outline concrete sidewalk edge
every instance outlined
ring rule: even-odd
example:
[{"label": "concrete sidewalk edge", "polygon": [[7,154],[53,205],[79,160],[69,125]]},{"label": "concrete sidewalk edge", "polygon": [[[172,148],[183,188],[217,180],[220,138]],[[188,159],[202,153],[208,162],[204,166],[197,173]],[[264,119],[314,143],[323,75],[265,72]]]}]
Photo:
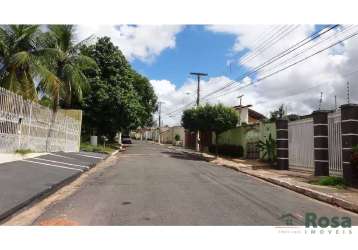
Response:
[{"label": "concrete sidewalk edge", "polygon": [[[309,188],[296,185],[283,181],[277,179],[254,173],[228,165],[222,164],[224,165],[215,164],[221,166],[232,169],[239,172],[252,176],[271,183],[288,189],[293,191],[315,199],[329,204],[334,205],[353,212],[358,213],[358,205],[350,202],[346,200],[329,195]],[[203,155],[203,153],[196,152],[182,151],[184,153],[200,157],[204,160],[209,161],[213,159],[213,157],[208,157]],[[224,159],[227,160],[229,159]]]},{"label": "concrete sidewalk edge", "polygon": [[26,200],[14,207],[0,214],[0,224],[2,224],[18,213],[24,210],[25,209],[29,208],[57,191],[63,187],[73,182],[74,181],[84,173],[95,167],[110,157],[120,152],[120,150],[116,150],[95,164],[90,165],[88,169],[87,169],[82,172],[75,173],[75,174],[53,185],[47,189],[40,192],[35,195],[27,200]]}]

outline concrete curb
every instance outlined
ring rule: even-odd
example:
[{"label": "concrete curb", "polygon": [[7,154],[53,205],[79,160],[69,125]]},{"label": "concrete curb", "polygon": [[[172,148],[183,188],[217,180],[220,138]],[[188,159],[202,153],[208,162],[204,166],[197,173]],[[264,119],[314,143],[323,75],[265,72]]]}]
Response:
[{"label": "concrete curb", "polygon": [[97,163],[96,164],[92,164],[82,172],[75,173],[74,175],[70,176],[40,192],[35,195],[27,200],[26,200],[14,207],[10,209],[5,212],[0,214],[0,224],[2,224],[3,223],[22,210],[34,205],[57,191],[61,188],[73,182],[74,181],[84,173],[88,171],[104,161],[110,157],[118,153],[121,150],[117,150],[109,154],[104,158]]},{"label": "concrete curb", "polygon": [[[224,165],[215,164],[221,166],[232,169],[239,172],[252,176],[271,183],[288,189],[293,191],[326,203],[337,206],[342,208],[353,212],[358,213],[358,204],[355,204],[343,199],[335,197],[331,195],[314,190],[309,188],[296,185],[280,180],[262,175],[263,174],[258,174],[228,165],[222,164]],[[205,157],[202,153],[195,152],[181,151],[187,154],[190,154],[195,156],[200,157],[204,160],[209,161],[213,159],[209,157]]]}]

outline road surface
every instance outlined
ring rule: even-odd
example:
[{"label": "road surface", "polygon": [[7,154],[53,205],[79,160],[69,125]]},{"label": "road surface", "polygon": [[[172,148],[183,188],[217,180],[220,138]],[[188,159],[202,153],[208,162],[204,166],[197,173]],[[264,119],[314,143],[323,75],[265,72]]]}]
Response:
[{"label": "road surface", "polygon": [[358,215],[352,213],[315,200],[244,174],[197,159],[185,156],[166,147],[148,143],[136,142],[125,152],[118,155],[114,164],[103,170],[96,172],[88,178],[74,194],[59,202],[54,204],[35,220],[34,225],[60,218],[75,222],[81,225],[285,225],[285,221],[280,217],[290,212],[294,217],[294,224],[303,225],[305,212],[314,212],[321,216],[348,216],[352,218],[353,224],[358,225]]}]

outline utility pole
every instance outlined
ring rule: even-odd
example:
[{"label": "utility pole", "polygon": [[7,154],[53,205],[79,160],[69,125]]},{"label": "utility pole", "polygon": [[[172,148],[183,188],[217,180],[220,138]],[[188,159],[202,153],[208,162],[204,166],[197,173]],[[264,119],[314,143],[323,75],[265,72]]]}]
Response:
[{"label": "utility pole", "polygon": [[351,103],[350,102],[350,91],[349,82],[347,82],[347,104]]},{"label": "utility pole", "polygon": [[320,95],[319,107],[318,110],[321,110],[321,106],[322,102],[323,92],[321,92]]},{"label": "utility pole", "polygon": [[[206,76],[209,74],[196,72],[192,72],[189,74],[197,76],[197,95],[196,106],[198,107],[200,104],[200,80],[201,76]],[[200,135],[198,130],[196,133],[196,151],[200,151]]]},{"label": "utility pole", "polygon": [[189,74],[197,76],[197,98],[196,105],[199,106],[200,102],[200,80],[201,76],[206,76],[209,74],[204,73],[192,72]]},{"label": "utility pole", "polygon": [[158,142],[160,145],[161,141],[161,137],[160,139],[161,135],[161,105],[165,102],[159,101],[158,104],[159,105],[158,108],[159,117],[157,118],[159,118],[158,131]]},{"label": "utility pole", "polygon": [[336,94],[334,98],[335,98],[335,110],[337,110],[337,99]]},{"label": "utility pole", "polygon": [[242,105],[242,99],[244,95],[241,95],[237,97],[240,101],[239,104],[241,108]]}]

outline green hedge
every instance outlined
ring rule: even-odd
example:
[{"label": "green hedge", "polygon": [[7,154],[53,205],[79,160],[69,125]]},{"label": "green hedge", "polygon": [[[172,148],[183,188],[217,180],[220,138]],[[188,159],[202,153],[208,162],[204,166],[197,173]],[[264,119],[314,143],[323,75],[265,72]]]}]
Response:
[{"label": "green hedge", "polygon": [[[219,155],[235,157],[243,157],[244,151],[243,147],[241,145],[237,145],[221,144],[223,145],[218,145],[218,153]],[[209,145],[209,152],[215,154],[216,152],[216,147],[215,145],[211,145],[210,147]]]}]

